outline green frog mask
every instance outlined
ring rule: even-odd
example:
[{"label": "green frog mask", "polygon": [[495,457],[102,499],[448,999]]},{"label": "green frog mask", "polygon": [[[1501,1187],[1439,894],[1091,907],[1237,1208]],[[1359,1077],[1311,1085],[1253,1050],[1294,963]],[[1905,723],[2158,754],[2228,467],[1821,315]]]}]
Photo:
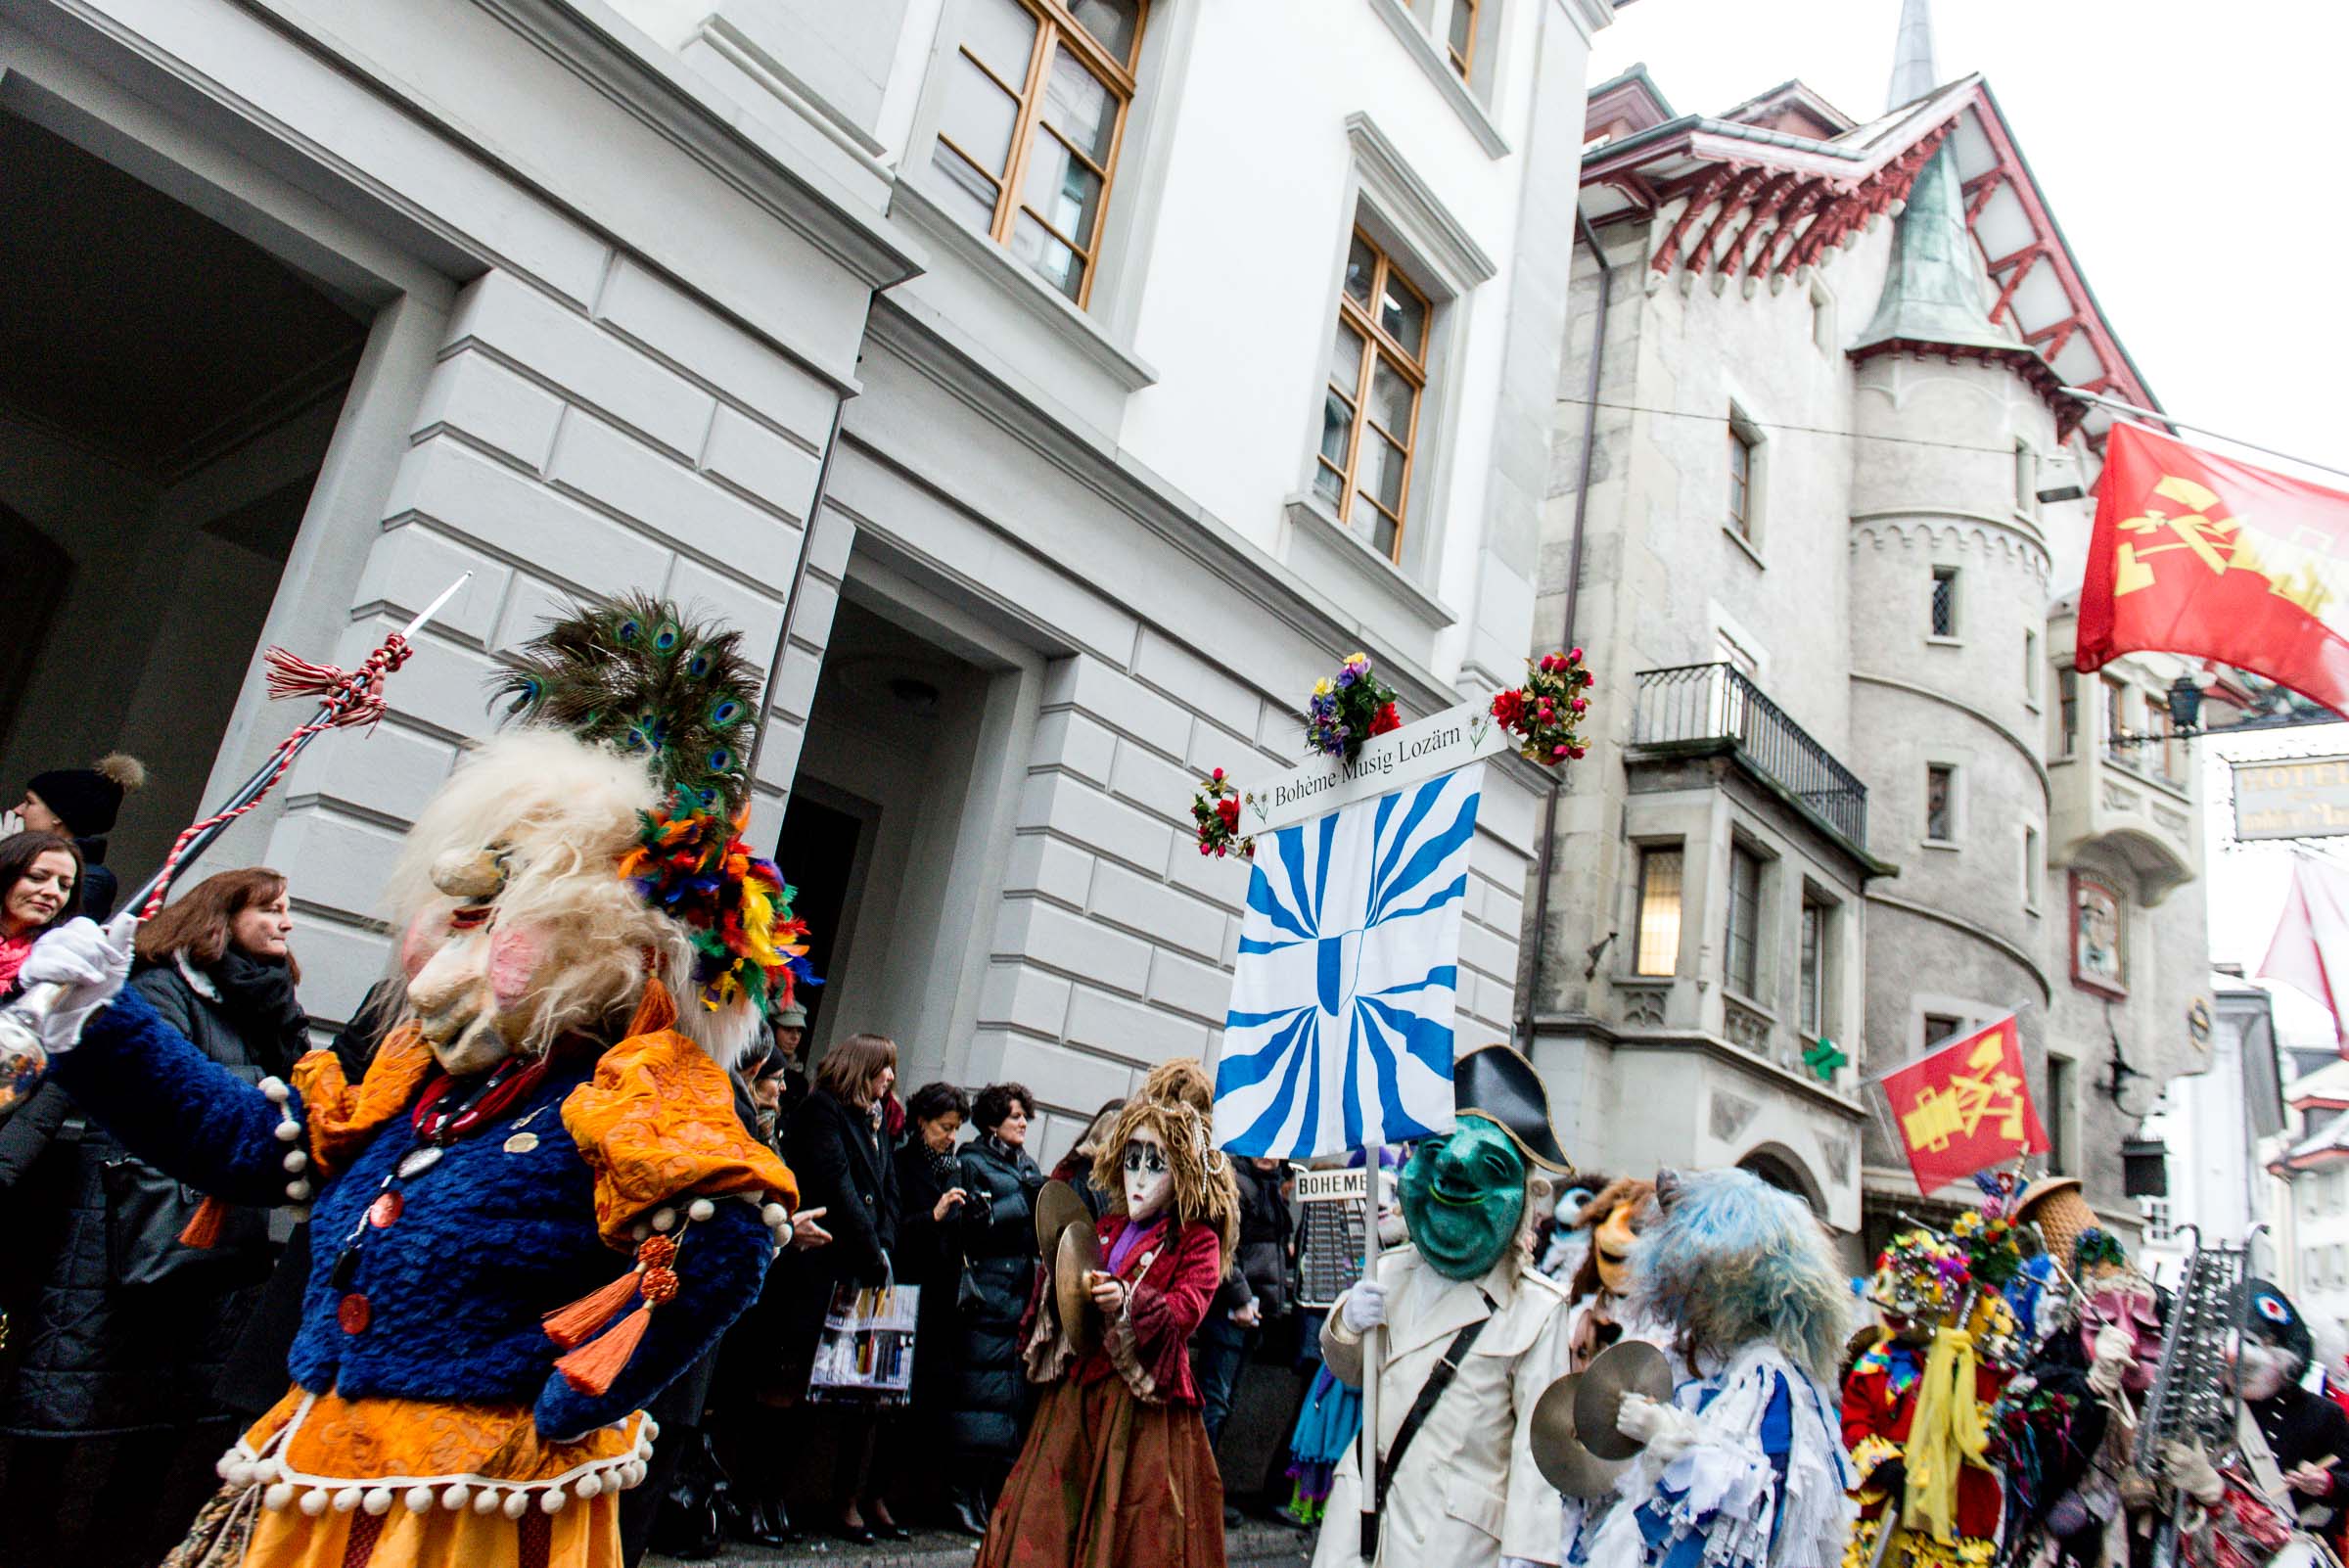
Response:
[{"label": "green frog mask", "polygon": [[1401,1176],[1402,1210],[1413,1244],[1439,1274],[1456,1280],[1476,1280],[1492,1269],[1514,1240],[1524,1216],[1528,1165],[1512,1138],[1496,1123],[1477,1113],[1462,1113],[1451,1134],[1431,1136],[1417,1144]]}]

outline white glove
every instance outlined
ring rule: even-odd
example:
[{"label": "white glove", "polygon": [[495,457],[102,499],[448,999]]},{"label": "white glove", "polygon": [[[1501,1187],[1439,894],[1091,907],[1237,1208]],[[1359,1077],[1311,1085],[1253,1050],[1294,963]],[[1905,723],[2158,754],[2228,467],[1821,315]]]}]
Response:
[{"label": "white glove", "polygon": [[14,808],[0,811],[0,837],[10,837],[25,831],[23,818]]},{"label": "white glove", "polygon": [[64,995],[38,1020],[42,1048],[53,1057],[74,1047],[88,1019],[119,993],[131,967],[133,943],[138,926],[136,915],[125,911],[105,928],[81,916],[39,937],[24,960],[18,978],[27,988],[45,983],[64,987]]},{"label": "white glove", "polygon": [[1646,1454],[1660,1464],[1669,1464],[1693,1442],[1697,1431],[1696,1416],[1674,1406],[1662,1405],[1638,1393],[1626,1393],[1619,1406],[1616,1426],[1620,1435],[1644,1445]]},{"label": "white glove", "polygon": [[2117,1325],[2108,1324],[2098,1330],[2095,1343],[2092,1363],[2087,1380],[2093,1392],[2107,1398],[2115,1396],[2121,1391],[2124,1377],[2134,1360],[2135,1347],[2132,1336]]},{"label": "white glove", "polygon": [[1341,1307],[1341,1321],[1348,1331],[1359,1335],[1374,1327],[1383,1325],[1386,1320],[1386,1294],[1382,1285],[1374,1279],[1364,1278],[1347,1292]]},{"label": "white glove", "polygon": [[2224,1495],[2224,1483],[2199,1444],[2165,1441],[2160,1447],[2160,1466],[2162,1477],[2193,1498],[2205,1507],[2215,1506]]}]

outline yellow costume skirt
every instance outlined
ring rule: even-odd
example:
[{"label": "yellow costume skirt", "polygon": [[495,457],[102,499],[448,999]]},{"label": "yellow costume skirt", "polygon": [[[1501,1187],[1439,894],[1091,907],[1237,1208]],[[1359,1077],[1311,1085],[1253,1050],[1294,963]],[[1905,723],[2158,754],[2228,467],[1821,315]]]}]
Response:
[{"label": "yellow costume skirt", "polygon": [[[1951,1544],[1937,1543],[1928,1532],[1908,1530],[1895,1523],[1896,1535],[1884,1554],[1880,1568],[1988,1568],[1996,1554],[1996,1540],[1960,1537]],[[1869,1568],[1873,1562],[1878,1533],[1888,1525],[1889,1510],[1873,1519],[1857,1520],[1843,1559],[1843,1568]]]},{"label": "yellow costume skirt", "polygon": [[642,1480],[656,1428],[641,1412],[570,1444],[540,1440],[529,1408],[310,1394],[296,1388],[222,1457],[220,1469],[232,1488],[257,1488],[260,1499],[242,1568],[622,1568],[617,1493]]}]

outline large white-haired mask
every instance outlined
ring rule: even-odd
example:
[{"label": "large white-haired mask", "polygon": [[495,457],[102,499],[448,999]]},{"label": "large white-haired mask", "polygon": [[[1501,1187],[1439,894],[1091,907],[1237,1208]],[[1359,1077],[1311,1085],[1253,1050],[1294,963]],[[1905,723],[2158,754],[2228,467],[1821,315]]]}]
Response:
[{"label": "large white-haired mask", "polygon": [[768,1008],[790,1002],[795,980],[810,981],[779,875],[736,837],[743,818],[756,680],[733,647],[735,635],[686,625],[669,605],[640,599],[575,612],[507,662],[499,683],[525,726],[491,740],[462,761],[411,829],[386,894],[408,1008],[439,1064],[454,1075],[480,1072],[512,1055],[541,1053],[573,1032],[607,1040],[627,1023],[654,977],[676,998],[678,1028],[730,1067]]}]

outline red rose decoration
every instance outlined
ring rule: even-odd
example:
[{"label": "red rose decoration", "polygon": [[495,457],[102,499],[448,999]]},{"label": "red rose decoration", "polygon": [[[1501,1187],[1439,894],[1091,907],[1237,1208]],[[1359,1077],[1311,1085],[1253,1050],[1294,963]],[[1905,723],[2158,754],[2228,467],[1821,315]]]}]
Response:
[{"label": "red rose decoration", "polygon": [[1218,803],[1217,810],[1227,830],[1236,831],[1238,826],[1240,814],[1240,805],[1236,799],[1226,798]]},{"label": "red rose decoration", "polygon": [[1401,721],[1395,704],[1387,703],[1380,708],[1369,727],[1369,733],[1374,736],[1392,731],[1401,727]]}]

